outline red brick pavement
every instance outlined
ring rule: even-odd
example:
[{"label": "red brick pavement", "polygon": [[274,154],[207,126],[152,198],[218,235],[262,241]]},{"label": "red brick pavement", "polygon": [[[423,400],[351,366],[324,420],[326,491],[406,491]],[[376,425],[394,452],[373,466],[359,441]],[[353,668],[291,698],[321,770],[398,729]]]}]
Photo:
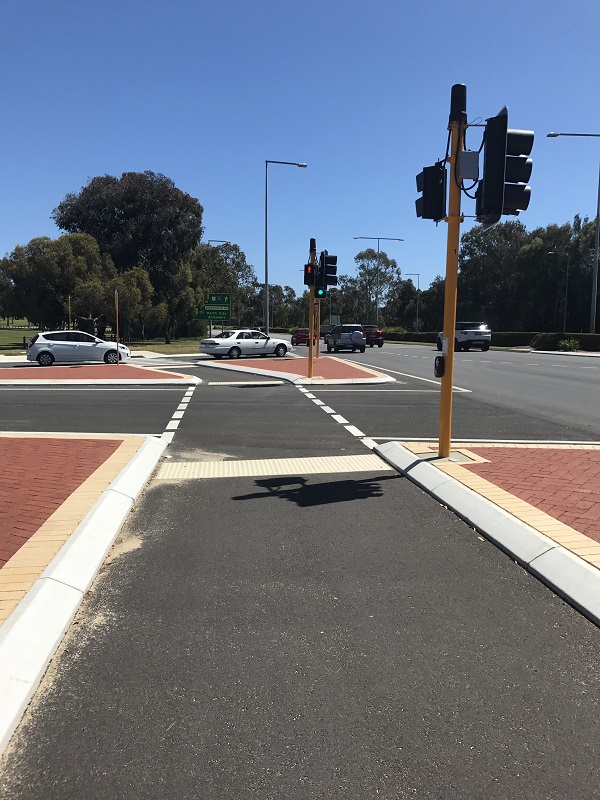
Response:
[{"label": "red brick pavement", "polygon": [[[308,358],[298,357],[296,358],[266,359],[260,358],[252,359],[247,358],[234,361],[223,362],[223,366],[232,367],[236,369],[246,369],[255,373],[256,369],[282,373],[287,373],[301,377],[308,377]],[[377,373],[367,368],[362,367],[343,360],[325,356],[313,360],[313,378],[332,379],[346,379],[376,377]]]},{"label": "red brick pavement", "polygon": [[82,483],[118,449],[123,440],[32,437],[20,438],[0,437],[0,568],[21,547]]},{"label": "red brick pavement", "polygon": [[133,380],[137,381],[152,380],[179,380],[181,376],[175,373],[129,364],[111,365],[99,364],[83,365],[41,367],[36,365],[0,368],[0,380],[16,383],[20,381],[29,382],[33,380],[53,383],[71,380],[93,381],[98,380]]},{"label": "red brick pavement", "polygon": [[492,448],[469,446],[469,450],[487,459],[491,463],[473,463],[460,465],[592,539],[600,544],[600,450],[557,448]]}]

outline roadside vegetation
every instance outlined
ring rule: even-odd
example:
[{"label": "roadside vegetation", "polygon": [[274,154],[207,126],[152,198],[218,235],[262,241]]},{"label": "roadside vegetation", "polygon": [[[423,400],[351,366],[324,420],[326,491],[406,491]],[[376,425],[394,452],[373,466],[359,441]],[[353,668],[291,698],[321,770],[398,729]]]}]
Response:
[{"label": "roadside vegetation", "polygon": [[[119,331],[124,340],[137,343],[194,341],[207,334],[207,323],[198,319],[198,310],[212,292],[231,294],[231,325],[254,327],[263,325],[264,289],[239,245],[228,241],[214,246],[203,242],[203,208],[199,200],[179,190],[169,178],[149,171],[124,173],[120,178],[107,175],[93,178],[78,192],[68,194],[51,213],[62,235],[57,238],[39,237],[17,247],[0,261],[0,315],[28,319],[36,330],[75,327],[103,337],[114,328],[118,297]],[[576,216],[573,222],[528,231],[520,221],[503,222],[484,232],[478,225],[462,235],[459,265],[457,319],[483,321],[495,332],[506,331],[512,337],[568,331],[560,337],[567,342],[589,329],[590,288],[592,283],[594,223]],[[444,300],[444,278],[439,276],[421,292],[386,253],[367,248],[355,256],[355,275],[339,274],[339,284],[322,303],[321,316],[323,323],[335,317],[347,322],[375,323],[376,317],[389,334],[422,336],[442,329]],[[307,290],[298,296],[291,286],[269,286],[270,327],[274,332],[307,325],[309,304]],[[21,337],[0,338],[0,348],[23,348]]]}]

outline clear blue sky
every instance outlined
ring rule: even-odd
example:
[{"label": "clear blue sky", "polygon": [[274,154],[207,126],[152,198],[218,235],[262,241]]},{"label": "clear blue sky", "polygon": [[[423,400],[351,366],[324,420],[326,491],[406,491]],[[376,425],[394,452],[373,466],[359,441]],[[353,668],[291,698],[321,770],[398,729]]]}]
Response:
[{"label": "clear blue sky", "polygon": [[[239,244],[262,281],[264,274],[264,223],[265,159],[308,162],[308,169],[275,165],[269,166],[269,280],[302,291],[302,271],[311,237],[338,257],[339,272],[353,274],[355,253],[372,243],[353,240],[354,236],[402,237],[404,242],[381,242],[381,249],[397,260],[404,273],[419,273],[421,289],[445,271],[446,226],[415,218],[415,174],[445,154],[451,85],[466,83],[469,122],[492,116],[507,104],[510,127],[535,130],[531,208],[519,217],[528,228],[571,221],[576,213],[594,218],[596,208],[600,139],[546,138],[547,131],[600,133],[599,56],[600,3],[596,0],[523,0],[519,3],[374,0],[253,0],[168,0],[105,0],[98,4],[69,0],[4,0],[0,9],[2,89],[2,145],[0,157],[0,251],[2,255],[38,236],[60,235],[49,214],[68,192],[79,191],[93,176],[149,170],[165,174],[204,205],[204,239],[224,239]],[[482,129],[470,129],[466,145],[478,150]],[[474,214],[474,202],[465,198],[462,213]]]}]

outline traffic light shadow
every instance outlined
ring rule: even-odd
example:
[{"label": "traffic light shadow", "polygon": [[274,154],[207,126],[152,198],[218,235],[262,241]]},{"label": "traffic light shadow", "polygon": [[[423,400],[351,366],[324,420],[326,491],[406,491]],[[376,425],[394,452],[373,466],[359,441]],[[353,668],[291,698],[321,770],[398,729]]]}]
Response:
[{"label": "traffic light shadow", "polygon": [[293,502],[302,507],[314,506],[373,498],[383,496],[382,481],[398,479],[401,475],[386,475],[381,477],[355,480],[348,479],[337,481],[331,481],[310,483],[308,479],[301,477],[276,477],[256,481],[255,485],[265,491],[251,493],[232,497],[232,500],[249,500],[273,497]]}]

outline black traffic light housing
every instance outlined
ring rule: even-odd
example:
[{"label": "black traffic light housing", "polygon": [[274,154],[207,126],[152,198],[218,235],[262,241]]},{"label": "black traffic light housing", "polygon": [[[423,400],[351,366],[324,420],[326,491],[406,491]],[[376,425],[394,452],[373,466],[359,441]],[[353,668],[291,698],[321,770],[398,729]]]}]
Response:
[{"label": "black traffic light housing", "polygon": [[318,268],[315,279],[315,298],[321,299],[327,296],[327,287],[337,285],[338,281],[337,276],[337,256],[329,254],[327,250],[323,250],[320,255]]},{"label": "black traffic light housing", "polygon": [[304,285],[311,286],[315,284],[315,280],[316,266],[312,264],[304,264]]},{"label": "black traffic light housing", "polygon": [[422,197],[418,198],[415,203],[417,216],[426,219],[431,219],[438,222],[444,219],[446,215],[446,174],[445,162],[441,161],[432,166],[424,167],[422,172],[416,176],[417,191],[422,193]]},{"label": "black traffic light housing", "polygon": [[319,263],[318,284],[324,288],[328,286],[333,286],[338,284],[337,273],[337,255],[330,255],[327,250],[323,250],[320,255]]},{"label": "black traffic light housing", "polygon": [[487,120],[485,129],[484,142],[483,178],[480,182],[476,194],[476,215],[477,221],[488,227],[499,221],[502,215],[518,215],[520,211],[526,210],[529,205],[531,190],[527,183],[532,173],[532,159],[528,157],[532,149],[534,138],[534,131],[508,129],[508,111],[505,106],[497,116]]}]

